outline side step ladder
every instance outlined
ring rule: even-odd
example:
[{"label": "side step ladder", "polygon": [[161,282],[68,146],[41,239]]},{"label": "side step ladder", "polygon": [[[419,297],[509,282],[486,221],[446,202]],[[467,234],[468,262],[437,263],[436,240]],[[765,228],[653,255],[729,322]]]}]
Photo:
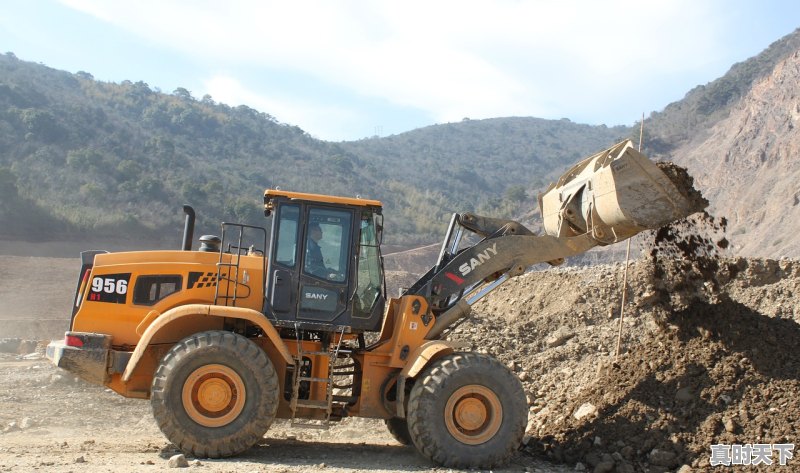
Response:
[{"label": "side step ladder", "polygon": [[[335,398],[333,393],[334,383],[334,365],[340,354],[344,330],[344,327],[335,348],[330,348],[326,351],[304,351],[300,340],[299,331],[297,338],[298,354],[295,358],[295,365],[292,396],[290,404],[292,414],[291,421],[291,427],[301,427],[323,429],[328,429],[332,416]],[[303,361],[304,355],[321,356],[328,356],[328,377],[322,378],[304,376],[302,372]],[[324,400],[299,399],[300,386],[302,382],[308,382],[312,387],[316,382],[325,384],[326,395]],[[316,409],[325,411],[324,419],[306,419],[296,417],[298,408]],[[315,392],[311,388],[309,392]]]}]

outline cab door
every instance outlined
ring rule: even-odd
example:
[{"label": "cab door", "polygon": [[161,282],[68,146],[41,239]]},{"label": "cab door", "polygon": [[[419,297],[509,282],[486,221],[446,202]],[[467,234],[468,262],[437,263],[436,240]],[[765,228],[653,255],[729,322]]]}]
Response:
[{"label": "cab door", "polygon": [[321,206],[308,205],[306,209],[305,229],[298,289],[298,304],[297,319],[312,322],[330,323],[347,311],[350,266],[351,242],[353,226],[353,210]]},{"label": "cab door", "polygon": [[272,239],[268,264],[267,294],[265,312],[280,320],[295,320],[297,307],[297,290],[300,255],[299,241],[303,235],[301,231],[301,205],[284,203],[278,207],[272,226]]},{"label": "cab door", "polygon": [[305,322],[311,325],[321,325],[349,324],[349,316],[336,320],[348,311],[349,283],[352,271],[351,256],[353,245],[354,210],[305,202],[283,202],[277,206],[272,233],[272,243],[268,265],[269,276],[265,312],[274,317],[278,323],[285,322],[290,326]]}]

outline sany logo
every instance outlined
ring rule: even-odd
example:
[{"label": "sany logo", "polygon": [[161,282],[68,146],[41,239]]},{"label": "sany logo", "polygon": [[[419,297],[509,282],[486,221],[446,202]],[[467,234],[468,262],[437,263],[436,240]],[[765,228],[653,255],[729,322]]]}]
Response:
[{"label": "sany logo", "polygon": [[471,258],[470,261],[459,266],[459,270],[463,276],[467,276],[471,272],[475,270],[475,268],[479,266],[492,258],[492,256],[497,256],[496,242],[493,246],[480,253],[477,253],[476,257]]},{"label": "sany logo", "polygon": [[329,295],[327,294],[306,292],[305,294],[305,298],[309,299],[320,300],[326,300]]}]

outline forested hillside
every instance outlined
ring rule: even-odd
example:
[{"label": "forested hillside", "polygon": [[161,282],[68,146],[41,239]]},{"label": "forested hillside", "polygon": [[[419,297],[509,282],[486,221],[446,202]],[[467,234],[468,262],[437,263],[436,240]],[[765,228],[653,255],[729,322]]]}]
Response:
[{"label": "forested hillside", "polygon": [[0,238],[49,239],[80,239],[89,235],[112,238],[171,237],[180,226],[182,204],[189,203],[196,207],[201,231],[216,232],[221,219],[264,225],[260,199],[266,187],[382,199],[386,204],[387,242],[403,245],[439,239],[450,212],[472,210],[507,216],[527,211],[535,203],[534,192],[551,176],[579,158],[632,134],[630,128],[580,125],[566,120],[551,121],[532,118],[506,118],[435,125],[394,136],[337,143],[316,140],[302,130],[245,106],[232,107],[217,103],[210,97],[194,98],[189,91],[180,88],[169,94],[154,90],[142,82],[104,83],[83,72],[73,74],[17,59],[12,52],[0,57]]}]

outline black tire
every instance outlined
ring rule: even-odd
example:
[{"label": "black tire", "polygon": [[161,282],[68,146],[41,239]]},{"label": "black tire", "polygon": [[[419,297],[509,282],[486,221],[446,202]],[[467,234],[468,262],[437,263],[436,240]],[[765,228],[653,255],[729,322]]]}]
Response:
[{"label": "black tire", "polygon": [[279,400],[279,384],[275,369],[263,350],[245,337],[227,331],[209,331],[195,334],[179,342],[165,355],[156,372],[151,386],[151,402],[154,418],[167,439],[185,453],[199,458],[216,458],[232,456],[247,450],[261,440],[275,417]]},{"label": "black tire", "polygon": [[452,468],[492,468],[506,463],[519,447],[527,424],[527,412],[526,397],[521,383],[515,375],[497,360],[486,355],[474,353],[454,353],[434,361],[420,374],[410,394],[407,420],[411,439],[418,450],[426,457],[438,464]]},{"label": "black tire", "polygon": [[401,444],[405,446],[411,445],[412,442],[406,419],[395,417],[384,420],[390,434]]}]

